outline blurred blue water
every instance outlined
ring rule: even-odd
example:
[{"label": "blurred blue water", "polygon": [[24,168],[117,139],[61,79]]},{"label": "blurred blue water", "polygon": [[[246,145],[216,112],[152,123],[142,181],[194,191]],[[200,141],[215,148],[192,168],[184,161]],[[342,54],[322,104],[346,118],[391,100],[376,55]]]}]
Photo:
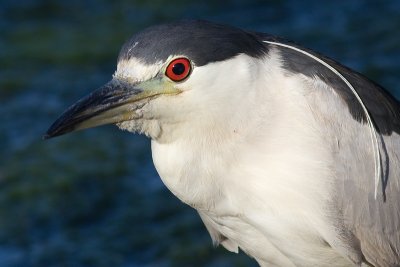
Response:
[{"label": "blurred blue water", "polygon": [[133,1],[50,1],[39,0],[21,1],[3,0],[0,4],[0,185],[0,266],[250,266],[255,264],[244,255],[235,255],[220,249],[213,249],[208,234],[194,211],[177,200],[162,185],[152,165],[149,142],[146,138],[118,131],[112,126],[94,129],[43,142],[41,136],[50,124],[70,103],[111,79],[120,45],[133,33],[149,25],[184,18],[202,18],[283,36],[321,52],[365,74],[400,97],[400,15],[400,1],[380,1],[281,1],[233,0],[215,3],[214,1],[190,2],[181,0]]}]

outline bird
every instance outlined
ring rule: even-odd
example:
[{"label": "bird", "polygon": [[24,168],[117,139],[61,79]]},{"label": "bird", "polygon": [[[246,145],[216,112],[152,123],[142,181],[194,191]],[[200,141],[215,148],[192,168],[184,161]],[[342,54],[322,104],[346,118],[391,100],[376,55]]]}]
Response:
[{"label": "bird", "polygon": [[156,170],[166,187],[179,199],[197,211],[215,245],[220,245],[232,252],[243,251],[263,266],[400,266],[400,106],[398,100],[382,87],[359,73],[326,56],[277,36],[204,20],[179,20],[143,29],[125,42],[119,53],[116,70],[110,81],[66,109],[44,134],[44,139],[105,124],[116,124],[120,129],[145,135],[151,139],[151,153]]}]

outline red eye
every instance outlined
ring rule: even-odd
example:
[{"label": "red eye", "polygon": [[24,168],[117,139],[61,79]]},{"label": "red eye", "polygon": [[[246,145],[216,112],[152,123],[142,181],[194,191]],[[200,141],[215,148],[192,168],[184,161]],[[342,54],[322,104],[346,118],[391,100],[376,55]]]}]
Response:
[{"label": "red eye", "polygon": [[176,82],[182,81],[183,80],[189,76],[191,70],[191,66],[190,61],[186,58],[178,58],[171,61],[166,69],[166,76],[170,78],[172,80]]}]

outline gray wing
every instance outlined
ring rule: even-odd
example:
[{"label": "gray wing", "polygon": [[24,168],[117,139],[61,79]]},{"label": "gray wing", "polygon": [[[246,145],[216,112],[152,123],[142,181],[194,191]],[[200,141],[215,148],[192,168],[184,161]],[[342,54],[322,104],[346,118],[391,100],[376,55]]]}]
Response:
[{"label": "gray wing", "polygon": [[[286,47],[276,46],[282,58],[283,68],[291,75],[301,74],[313,79],[319,79],[337,94],[341,106],[332,107],[332,114],[327,114],[337,122],[329,125],[324,125],[326,138],[331,147],[334,160],[335,175],[333,199],[328,205],[330,219],[336,230],[337,237],[347,248],[347,254],[353,262],[359,264],[363,263],[373,266],[400,266],[400,146],[400,103],[384,89],[360,74],[330,59],[296,45],[271,36],[259,35],[265,40],[285,43],[318,57],[334,68],[347,79],[357,92],[365,105],[381,139],[380,149],[382,156],[381,163],[383,167],[382,179],[380,183],[381,192],[375,200],[374,193],[374,159],[371,153],[371,145],[366,126],[366,116],[359,102],[349,88],[340,77],[317,61],[312,58],[295,50]],[[328,124],[324,121],[320,124]]]},{"label": "gray wing", "polygon": [[[386,136],[381,136],[382,144],[380,148],[382,154],[383,174],[379,186],[380,191],[375,199],[374,193],[373,166],[372,162],[373,157],[370,152],[370,148],[366,134],[360,133],[358,127],[351,131],[347,131],[345,135],[338,137],[342,145],[338,145],[334,151],[336,164],[335,190],[331,208],[335,215],[333,219],[337,230],[338,237],[354,249],[361,252],[362,261],[367,262],[374,266],[400,266],[400,189],[399,185],[400,179],[399,155],[400,149],[400,136],[396,133]],[[341,129],[336,129],[338,133]]]}]

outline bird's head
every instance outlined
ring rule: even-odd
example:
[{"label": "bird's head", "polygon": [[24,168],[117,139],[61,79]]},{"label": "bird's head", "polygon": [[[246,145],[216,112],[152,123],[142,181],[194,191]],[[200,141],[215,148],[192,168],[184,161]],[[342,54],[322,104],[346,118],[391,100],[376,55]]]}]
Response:
[{"label": "bird's head", "polygon": [[[111,81],[80,100],[66,110],[51,126],[43,138],[49,138],[74,131],[112,123],[116,124],[123,129],[142,132],[154,138],[158,138],[164,130],[163,125],[173,125],[190,120],[208,120],[223,109],[225,113],[232,112],[239,107],[235,101],[239,101],[248,92],[257,69],[257,59],[263,57],[266,52],[266,47],[254,34],[235,28],[203,21],[179,21],[179,22],[151,27],[135,35],[125,43],[120,52],[117,65],[117,69]],[[231,114],[224,114],[226,119]]]}]

